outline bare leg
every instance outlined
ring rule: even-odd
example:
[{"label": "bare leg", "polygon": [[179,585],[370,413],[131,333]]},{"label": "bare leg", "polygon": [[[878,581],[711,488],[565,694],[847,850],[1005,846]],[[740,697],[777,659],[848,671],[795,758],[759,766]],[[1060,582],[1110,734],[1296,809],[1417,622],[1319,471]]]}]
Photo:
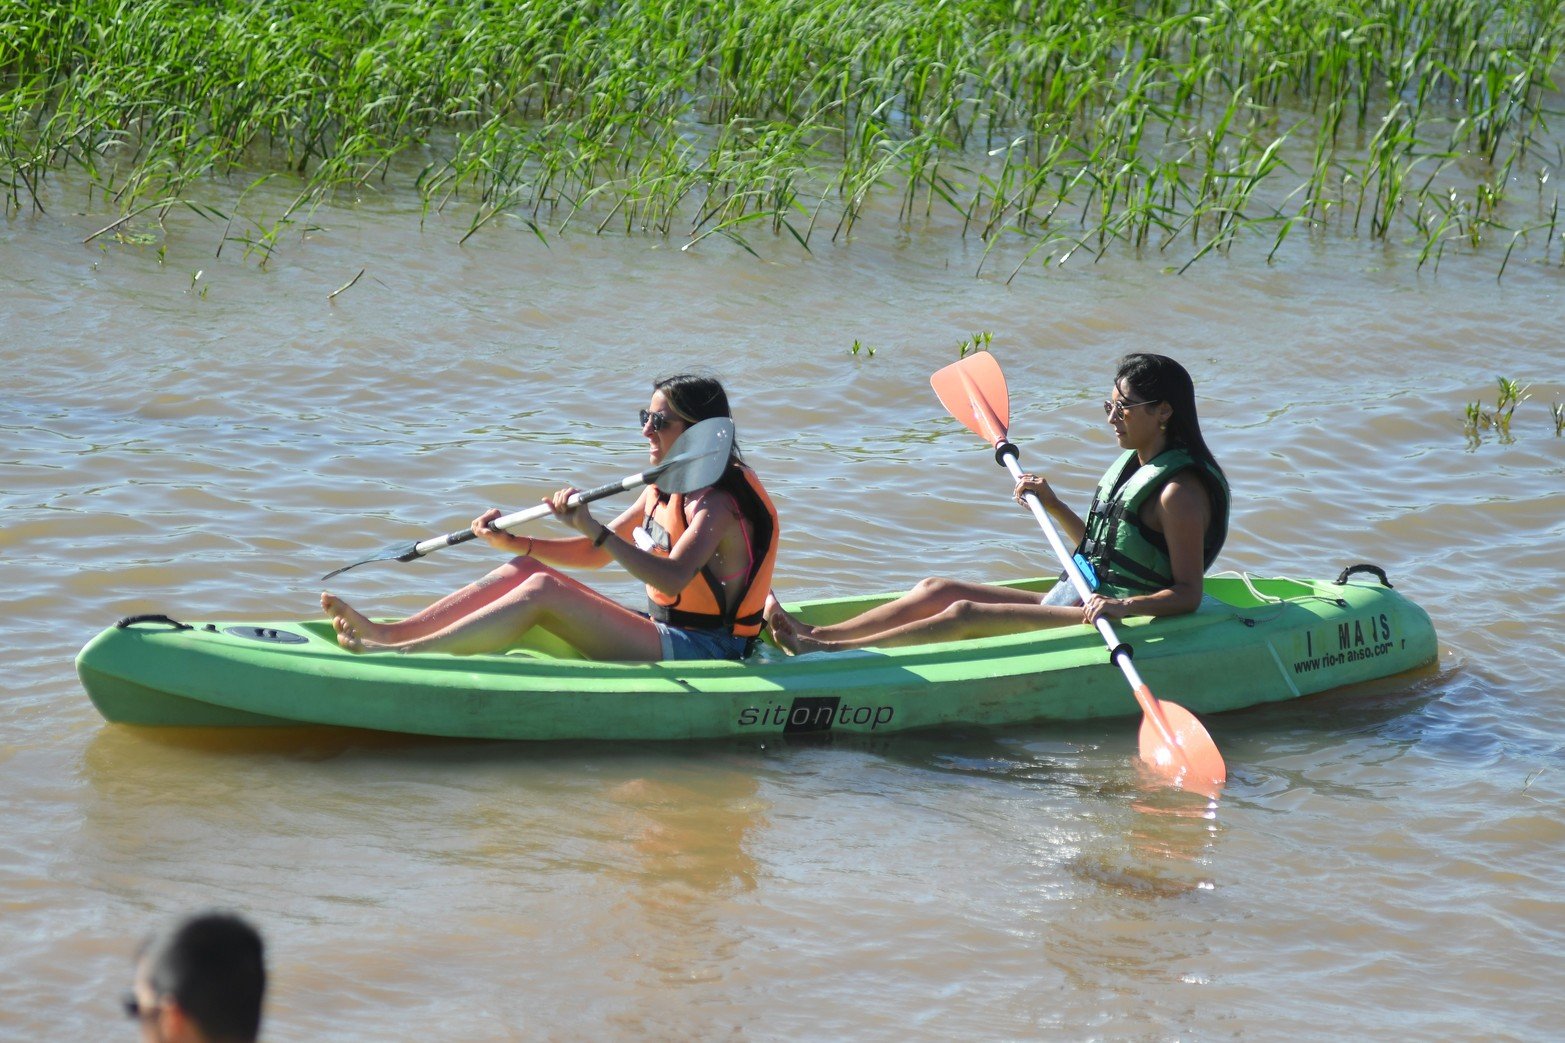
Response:
[{"label": "bare leg", "polygon": [[934,615],[889,628],[881,632],[844,638],[831,638],[824,633],[828,628],[820,627],[808,634],[795,634],[792,651],[796,654],[814,651],[830,651],[869,647],[894,647],[1001,635],[1082,623],[1082,611],[1079,607],[1039,605],[1034,597],[1028,604],[957,601]]},{"label": "bare leg", "polygon": [[850,619],[834,624],[806,629],[796,623],[794,627],[817,639],[834,641],[851,640],[882,633],[937,615],[959,602],[1001,605],[1037,605],[1040,597],[1036,593],[936,577],[920,580],[908,593]]},{"label": "bare leg", "polygon": [[546,567],[537,567],[518,582],[505,584],[505,589],[470,612],[451,618],[445,627],[413,637],[389,641],[361,639],[358,644],[363,651],[389,650],[470,654],[499,651],[509,647],[533,626],[540,626],[574,646],[590,658],[610,660],[651,661],[661,658],[661,642],[656,627],[648,620],[574,580]]},{"label": "bare leg", "polygon": [[390,623],[376,623],[329,591],[321,594],[321,605],[331,617],[341,642],[345,636],[350,640],[378,645],[397,645],[436,633],[502,597],[530,576],[548,568],[529,558],[517,558],[403,620]]}]

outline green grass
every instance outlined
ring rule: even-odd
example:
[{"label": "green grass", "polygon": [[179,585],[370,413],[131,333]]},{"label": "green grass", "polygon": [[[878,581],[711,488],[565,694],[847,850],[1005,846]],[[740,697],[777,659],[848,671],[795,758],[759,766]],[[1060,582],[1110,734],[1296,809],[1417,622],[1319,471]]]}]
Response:
[{"label": "green grass", "polygon": [[[518,222],[541,238],[577,230],[749,243],[772,235],[811,251],[875,221],[978,238],[1000,275],[1122,249],[1180,266],[1245,247],[1275,258],[1297,236],[1381,241],[1435,272],[1448,249],[1494,256],[1498,275],[1517,262],[1565,266],[1556,188],[1565,142],[1554,129],[1565,21],[1560,5],[1539,0],[1235,0],[1224,4],[1069,0],[536,0],[502,4],[475,0],[0,0],[0,202],[10,213],[53,206],[52,174],[84,170],[96,205],[119,219],[153,226],[175,206],[196,210],[265,259],[288,223],[345,191],[416,192],[426,211],[460,215],[468,237]],[[278,213],[256,213],[244,190],[281,177],[294,201]]]},{"label": "green grass", "polygon": [[[1495,430],[1502,445],[1515,442],[1511,429],[1512,417],[1518,406],[1531,397],[1531,385],[1523,385],[1512,379],[1499,377],[1496,382],[1496,403],[1492,410],[1486,408],[1481,400],[1466,404],[1464,428],[1470,448],[1481,444],[1483,431]],[[1565,403],[1556,402],[1549,406],[1556,437],[1565,436]]]}]

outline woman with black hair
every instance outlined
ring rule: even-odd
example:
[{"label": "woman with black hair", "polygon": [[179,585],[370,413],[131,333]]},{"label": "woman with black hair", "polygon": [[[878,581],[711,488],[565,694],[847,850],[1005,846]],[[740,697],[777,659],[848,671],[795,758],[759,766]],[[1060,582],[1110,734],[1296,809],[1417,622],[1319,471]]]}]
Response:
[{"label": "woman with black hair", "polygon": [[[555,516],[582,535],[558,539],[514,535],[489,527],[502,512],[493,508],[472,521],[473,532],[491,546],[517,556],[479,580],[399,622],[375,623],[330,592],[320,596],[343,646],[353,651],[434,651],[461,654],[501,651],[515,644],[531,627],[542,627],[594,660],[743,659],[755,646],[779,541],[776,511],[753,471],[744,463],[736,444],[723,475],[713,486],[688,494],[670,494],[648,485],[633,505],[607,525],[594,518],[586,504],[566,506],[575,488],[562,489],[548,499]],[[701,420],[732,415],[722,384],[708,377],[679,375],[656,380],[648,406],[639,413],[653,466],[662,462],[681,434]],[[616,561],[646,586],[650,607],[645,614],[626,608],[558,570],[557,566],[597,568]]]},{"label": "woman with black hair", "polygon": [[1069,582],[1060,581],[1043,597],[1014,589],[933,577],[921,581],[908,594],[843,622],[812,628],[789,617],[772,598],[766,604],[766,617],[778,645],[791,652],[916,644],[1014,633],[1039,628],[1131,616],[1177,615],[1194,611],[1203,600],[1203,576],[1223,546],[1228,527],[1229,497],[1226,479],[1201,435],[1192,380],[1184,368],[1166,356],[1136,353],[1121,359],[1111,395],[1102,405],[1123,453],[1101,480],[1085,521],[1061,501],[1045,479],[1028,473],[1016,484],[1016,498],[1033,492],[1077,548],[1076,558],[1094,591],[1084,605]]}]

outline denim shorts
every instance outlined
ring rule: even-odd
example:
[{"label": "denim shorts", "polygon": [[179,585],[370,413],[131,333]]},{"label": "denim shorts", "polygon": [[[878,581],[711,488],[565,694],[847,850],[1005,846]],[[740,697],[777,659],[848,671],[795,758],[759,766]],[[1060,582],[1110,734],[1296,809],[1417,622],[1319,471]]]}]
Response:
[{"label": "denim shorts", "polygon": [[737,660],[744,658],[749,642],[748,638],[736,636],[727,631],[682,628],[652,620],[659,633],[663,660],[700,660],[704,659]]}]

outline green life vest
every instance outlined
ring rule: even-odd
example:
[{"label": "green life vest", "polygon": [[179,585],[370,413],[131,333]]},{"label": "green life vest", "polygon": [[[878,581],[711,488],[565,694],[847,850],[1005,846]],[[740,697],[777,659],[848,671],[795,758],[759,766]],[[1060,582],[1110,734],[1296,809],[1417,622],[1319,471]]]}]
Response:
[{"label": "green life vest", "polygon": [[1100,584],[1096,591],[1106,597],[1124,597],[1166,589],[1174,583],[1165,536],[1146,526],[1140,516],[1141,508],[1177,474],[1193,468],[1201,475],[1211,501],[1211,516],[1203,543],[1204,567],[1210,568],[1225,541],[1229,522],[1229,487],[1220,470],[1213,465],[1195,461],[1186,449],[1178,448],[1166,450],[1143,466],[1134,451],[1126,451],[1101,479],[1091,504],[1082,543],[1076,550],[1092,564]]}]

